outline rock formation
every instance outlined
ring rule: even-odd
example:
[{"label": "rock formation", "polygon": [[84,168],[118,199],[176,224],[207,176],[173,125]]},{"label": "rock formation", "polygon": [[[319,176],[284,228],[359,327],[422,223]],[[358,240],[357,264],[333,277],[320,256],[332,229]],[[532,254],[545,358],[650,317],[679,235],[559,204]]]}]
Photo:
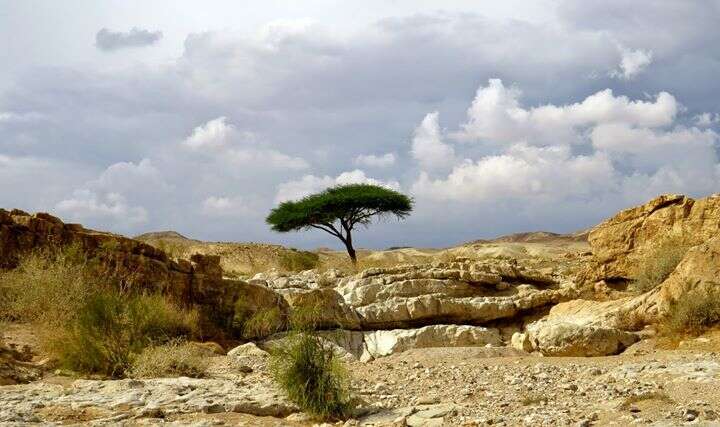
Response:
[{"label": "rock formation", "polygon": [[[180,259],[176,260],[170,259],[166,253],[147,244],[118,235],[85,229],[80,224],[65,224],[60,219],[45,213],[29,214],[19,210],[7,211],[0,208],[0,269],[15,268],[22,255],[34,250],[54,249],[77,244],[87,256],[99,261],[102,273],[122,278],[130,288],[142,291],[160,292],[170,296],[181,304],[198,307],[211,332],[211,325],[226,325],[234,315],[235,303],[240,294],[251,295],[258,291],[246,282],[223,279],[218,256],[193,255],[189,260]],[[266,298],[263,303],[274,304],[274,300]]]},{"label": "rock formation", "polygon": [[592,273],[596,279],[631,278],[635,277],[637,266],[657,245],[670,238],[677,237],[690,246],[702,243],[717,235],[720,231],[720,193],[696,200],[682,195],[664,195],[656,198],[645,204],[622,211],[592,229],[588,237],[595,260]]}]

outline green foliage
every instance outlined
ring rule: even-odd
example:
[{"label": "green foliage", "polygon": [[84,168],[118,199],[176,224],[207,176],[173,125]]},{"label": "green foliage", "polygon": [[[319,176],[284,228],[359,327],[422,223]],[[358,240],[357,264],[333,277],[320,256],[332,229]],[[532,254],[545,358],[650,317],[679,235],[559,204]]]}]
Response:
[{"label": "green foliage", "polygon": [[331,224],[338,220],[343,219],[353,224],[368,224],[374,215],[391,214],[403,219],[412,211],[412,200],[408,197],[395,191],[379,186],[367,184],[352,184],[333,187],[314,195],[308,196],[299,201],[287,201],[271,211],[266,220],[276,232],[285,232],[306,229],[314,225]]},{"label": "green foliage", "polygon": [[113,290],[91,294],[80,307],[74,319],[57,333],[50,345],[63,367],[83,373],[96,373],[116,377],[124,375],[136,357],[147,347],[154,344],[166,342],[173,338],[181,336],[191,336],[197,333],[197,313],[182,310],[160,295],[128,295]]},{"label": "green foliage", "polygon": [[666,317],[661,322],[661,329],[666,333],[672,335],[692,334],[696,335],[701,333],[710,327],[720,323],[720,291],[713,290],[696,289],[682,296],[682,298],[672,303]]},{"label": "green foliage", "polygon": [[319,255],[315,253],[307,251],[299,251],[295,249],[291,249],[290,251],[284,252],[280,255],[279,263],[281,268],[286,271],[296,272],[313,269],[317,267],[319,263]]},{"label": "green foliage", "polygon": [[273,307],[271,308],[257,311],[248,317],[244,322],[242,336],[247,339],[262,337],[266,337],[282,330],[285,329],[285,320],[279,307]]},{"label": "green foliage", "polygon": [[205,376],[209,365],[208,360],[203,351],[198,346],[179,340],[172,340],[165,345],[148,347],[132,362],[132,366],[127,375],[138,378],[173,377],[184,376],[198,378]]},{"label": "green foliage", "polygon": [[322,419],[342,419],[348,417],[352,406],[351,400],[349,376],[346,370],[335,354],[332,345],[316,335],[304,332],[299,332],[289,336],[286,342],[271,351],[270,369],[272,377],[292,401],[309,414]]},{"label": "green foliage", "polygon": [[687,252],[690,247],[687,243],[678,238],[669,238],[662,242],[647,255],[639,268],[635,282],[632,283],[631,288],[638,292],[646,292],[656,287],[666,280],[675,269]]},{"label": "green foliage", "polygon": [[345,245],[352,262],[356,264],[357,260],[352,241],[352,231],[356,225],[369,225],[374,217],[393,216],[402,219],[409,215],[412,210],[413,200],[407,196],[395,191],[379,186],[367,184],[352,184],[333,187],[319,193],[308,196],[298,201],[285,201],[271,211],[266,220],[273,230],[280,232],[298,231],[313,228],[322,230],[340,239]]}]

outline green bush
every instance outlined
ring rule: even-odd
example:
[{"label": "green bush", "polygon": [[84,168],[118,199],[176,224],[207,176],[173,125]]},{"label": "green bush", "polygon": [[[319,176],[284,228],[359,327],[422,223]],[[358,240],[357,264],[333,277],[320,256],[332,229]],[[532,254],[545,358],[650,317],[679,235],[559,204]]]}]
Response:
[{"label": "green bush", "polygon": [[123,376],[130,367],[134,359],[148,346],[169,341],[173,338],[181,336],[191,336],[197,332],[197,324],[198,318],[196,312],[183,310],[173,305],[163,297],[158,295],[129,295],[114,291],[107,291],[91,295],[81,307],[74,319],[57,333],[50,346],[63,367],[79,372],[101,374],[116,377]]},{"label": "green bush", "polygon": [[720,323],[720,291],[715,290],[709,291],[696,289],[683,296],[682,299],[677,300],[672,303],[667,314],[663,319],[661,323],[661,328],[666,333],[672,335],[690,334],[697,335],[710,327]]},{"label": "green bush", "polygon": [[250,316],[244,321],[242,333],[243,338],[249,339],[259,337],[266,337],[284,329],[285,323],[282,312],[279,307],[273,307],[271,308],[257,311]]},{"label": "green bush", "polygon": [[271,350],[270,368],[271,374],[274,380],[294,403],[311,415],[323,419],[342,419],[349,416],[351,408],[351,398],[349,380],[349,376],[343,364],[337,359],[332,345],[316,335],[304,332],[300,332],[291,335],[281,344]]},{"label": "green bush", "polygon": [[655,288],[667,279],[675,269],[687,252],[690,247],[687,243],[677,238],[668,238],[647,255],[641,264],[632,287],[635,291],[643,293]]},{"label": "green bush", "polygon": [[164,345],[147,347],[139,356],[135,358],[128,373],[129,376],[139,378],[171,377],[184,376],[198,378],[205,376],[208,368],[208,360],[204,353],[198,346],[179,340],[173,340]]},{"label": "green bush", "polygon": [[299,251],[295,249],[292,249],[280,255],[279,264],[282,270],[294,272],[301,271],[317,268],[319,261],[319,255],[315,253],[307,251]]}]

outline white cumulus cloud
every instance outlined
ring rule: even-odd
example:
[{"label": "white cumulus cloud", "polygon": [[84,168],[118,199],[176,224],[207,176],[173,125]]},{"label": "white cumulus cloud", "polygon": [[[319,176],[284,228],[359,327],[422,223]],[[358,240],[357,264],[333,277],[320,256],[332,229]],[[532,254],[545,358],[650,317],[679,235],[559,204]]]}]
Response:
[{"label": "white cumulus cloud", "polygon": [[621,45],[617,45],[621,56],[621,60],[619,65],[619,69],[611,71],[609,76],[613,77],[628,80],[635,78],[639,74],[643,72],[653,61],[653,54],[651,50],[631,49]]},{"label": "white cumulus cloud", "polygon": [[213,156],[229,161],[238,165],[260,165],[297,170],[309,167],[308,162],[301,158],[290,156],[277,150],[264,146],[259,143],[257,135],[248,131],[239,131],[236,126],[228,122],[224,115],[194,128],[191,134],[181,143],[192,151],[201,152],[206,155]]},{"label": "white cumulus cloud", "polygon": [[453,136],[461,140],[474,140],[508,144],[527,142],[533,144],[582,143],[585,129],[590,126],[612,122],[626,123],[633,126],[658,127],[672,124],[681,106],[672,95],[666,92],[659,92],[652,101],[632,100],[625,96],[615,96],[611,89],[606,89],[589,96],[580,102],[566,105],[556,105],[550,104],[526,108],[519,102],[522,92],[516,87],[506,87],[500,79],[490,79],[487,86],[480,87],[467,113],[469,119]]},{"label": "white cumulus cloud", "polygon": [[423,168],[431,170],[437,170],[446,168],[452,165],[455,161],[455,152],[452,146],[444,142],[438,119],[440,114],[436,111],[426,115],[419,126],[415,129],[412,141],[411,153],[413,157]]}]

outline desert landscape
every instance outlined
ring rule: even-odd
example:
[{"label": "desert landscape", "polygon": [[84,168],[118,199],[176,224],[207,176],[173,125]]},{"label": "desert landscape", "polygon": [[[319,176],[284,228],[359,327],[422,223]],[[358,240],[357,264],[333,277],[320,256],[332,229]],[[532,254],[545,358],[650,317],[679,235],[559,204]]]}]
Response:
[{"label": "desert landscape", "polygon": [[[288,271],[287,253],[297,257],[302,251],[261,244],[205,243],[166,232],[131,239],[66,223],[50,215],[0,210],[0,240],[2,244],[3,342],[0,352],[0,422],[7,424],[78,424],[309,425],[322,424],[383,426],[480,425],[712,425],[718,419],[720,358],[718,354],[720,306],[716,291],[720,249],[720,195],[696,200],[680,195],[663,195],[643,205],[620,212],[587,232],[570,235],[524,233],[437,250],[407,248],[360,252],[358,271],[349,271],[337,252],[311,252],[315,267],[301,271]],[[31,285],[33,255],[65,247],[75,248],[92,269],[128,279],[129,291],[158,293],[197,313],[201,331],[184,334],[183,341],[150,344],[122,371],[104,371],[79,362],[53,348],[47,330],[68,332],[22,304]],[[344,419],[323,419],[302,410],[284,391],[271,372],[274,355],[293,334],[290,318],[312,307],[312,333],[346,369],[352,401]],[[44,298],[61,298],[48,286]]]},{"label": "desert landscape", "polygon": [[462,427],[720,426],[720,0],[360,0],[62,0],[0,0],[0,426],[114,426]]}]

